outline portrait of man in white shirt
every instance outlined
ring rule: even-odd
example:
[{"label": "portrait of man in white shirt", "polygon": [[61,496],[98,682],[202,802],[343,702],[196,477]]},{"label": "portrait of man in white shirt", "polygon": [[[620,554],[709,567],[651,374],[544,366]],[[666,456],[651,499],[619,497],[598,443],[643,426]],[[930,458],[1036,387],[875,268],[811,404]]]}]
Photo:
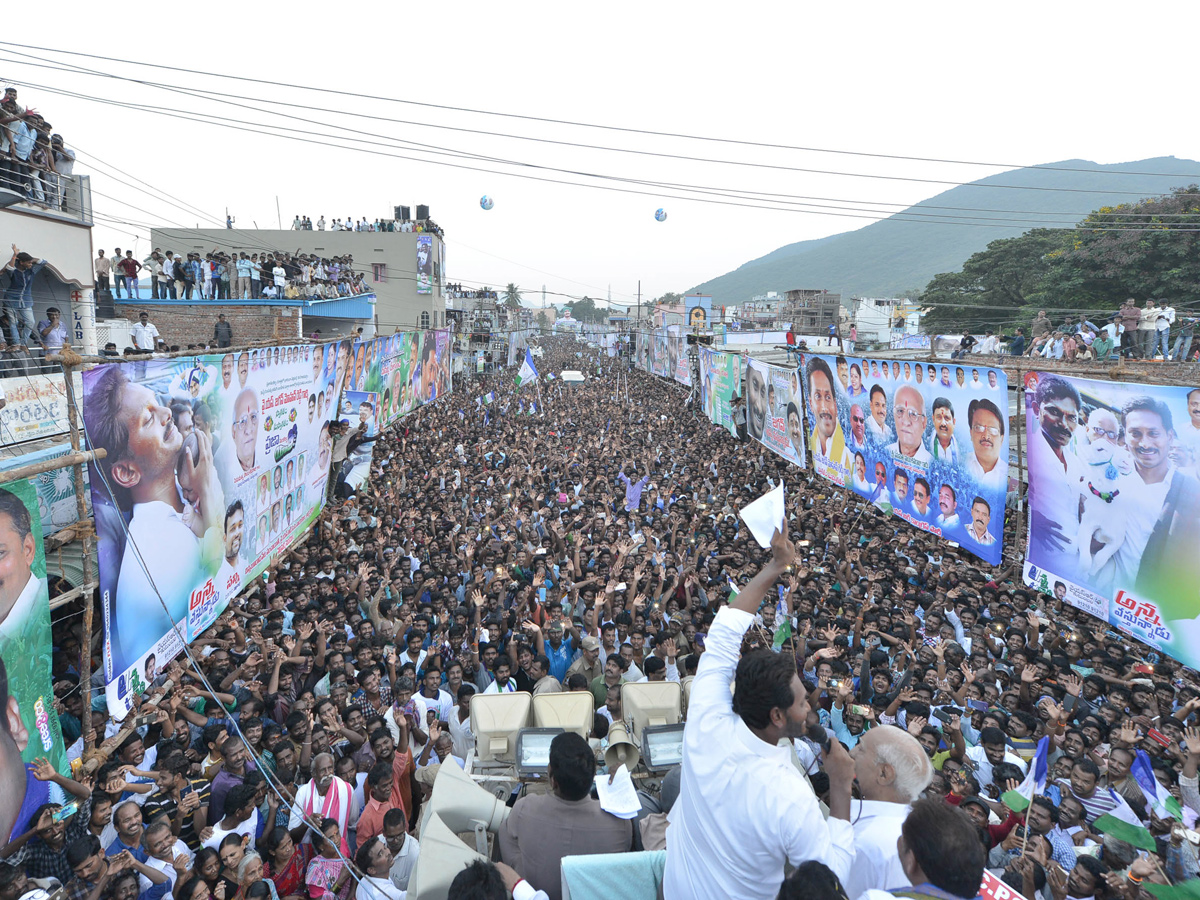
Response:
[{"label": "portrait of man in white shirt", "polygon": [[48,593],[43,579],[34,576],[32,568],[36,555],[36,542],[32,530],[32,517],[24,502],[17,495],[6,489],[0,489],[0,636],[15,636],[20,634],[31,613],[48,602]]},{"label": "portrait of man in white shirt", "polygon": [[[110,516],[97,515],[101,538],[124,547],[115,588],[115,630],[121,652],[117,669],[129,667],[186,616],[191,592],[215,573],[220,556],[208,563],[201,551],[202,544],[223,542],[224,496],[214,463],[211,438],[197,428],[197,450],[184,453],[184,437],[174,423],[170,408],[148,387],[130,380],[122,366],[109,366],[87,385],[85,420],[92,446],[107,451],[99,469],[118,509],[132,515],[125,534],[104,535],[104,529],[114,527]],[[195,493],[195,501],[190,504],[182,497],[177,471]]]}]

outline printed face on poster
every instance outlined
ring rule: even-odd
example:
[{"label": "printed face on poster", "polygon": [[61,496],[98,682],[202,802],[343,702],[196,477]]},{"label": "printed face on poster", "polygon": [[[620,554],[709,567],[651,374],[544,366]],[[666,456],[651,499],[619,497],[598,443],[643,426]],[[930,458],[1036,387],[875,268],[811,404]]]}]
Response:
[{"label": "printed face on poster", "polygon": [[733,420],[733,400],[741,394],[741,360],[739,355],[710,350],[702,347],[699,352],[699,361],[701,377],[701,400],[704,413],[710,421],[737,436],[737,428]]},{"label": "printed face on poster", "polygon": [[425,403],[432,402],[452,391],[450,331],[439,331],[408,332],[355,343],[353,350],[353,369],[346,389],[378,394],[376,418],[381,429]]},{"label": "printed face on poster", "polygon": [[1133,384],[1075,378],[1037,372],[1026,377],[1029,490],[1029,540],[1024,580],[1031,586],[1069,602],[1196,669],[1200,664],[1200,388]]},{"label": "printed face on poster", "polygon": [[919,528],[958,543],[992,565],[1000,563],[1008,473],[1007,380],[1001,370],[957,364],[942,365],[809,354],[802,357],[810,441],[816,472],[833,482],[851,488],[862,497]]},{"label": "printed face on poster", "polygon": [[25,479],[0,486],[0,714],[0,779],[21,796],[6,795],[0,807],[0,840],[8,841],[33,827],[33,814],[42,803],[52,800],[50,784],[34,778],[30,763],[44,756],[58,772],[69,771],[65,745],[54,703],[51,660],[52,647],[45,559],[36,490]]},{"label": "printed face on poster", "polygon": [[433,236],[429,234],[417,234],[416,239],[417,288],[417,294],[432,294],[433,268]]},{"label": "printed face on poster", "polygon": [[254,578],[314,520],[323,504],[332,444],[328,428],[350,360],[350,343],[264,348],[253,351],[99,366],[84,375],[84,419],[90,445],[106,449],[107,458],[91,467],[91,489],[96,520],[105,635],[105,670],[110,711],[119,718],[183,646],[210,626],[232,598]]},{"label": "printed face on poster", "polygon": [[750,436],[789,461],[802,467],[806,465],[806,451],[801,409],[802,403],[798,370],[773,366],[752,358],[747,364],[746,383],[747,431]]}]

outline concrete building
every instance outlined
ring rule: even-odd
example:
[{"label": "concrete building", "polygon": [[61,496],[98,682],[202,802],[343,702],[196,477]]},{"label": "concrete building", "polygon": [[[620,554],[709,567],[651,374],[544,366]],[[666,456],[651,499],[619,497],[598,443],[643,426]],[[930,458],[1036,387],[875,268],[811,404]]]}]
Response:
[{"label": "concrete building", "polygon": [[857,335],[860,342],[876,342],[888,344],[893,336],[904,334],[917,334],[923,311],[906,298],[852,298],[852,318],[857,328]]},{"label": "concrete building", "polygon": [[780,320],[780,316],[786,302],[784,295],[778,292],[772,291],[763,294],[757,295],[740,305],[738,309],[738,318],[743,328],[756,329],[770,329],[776,327]]},{"label": "concrete building", "polygon": [[[49,205],[30,202],[21,194],[0,186],[0,246],[7,264],[11,245],[47,262],[36,277],[33,286],[33,306],[35,322],[43,320],[49,307],[57,307],[69,332],[72,346],[82,352],[96,353],[95,317],[92,293],[94,274],[92,266],[92,203],[89,176],[62,176],[63,194],[61,201]],[[7,287],[8,275],[0,279]]]},{"label": "concrete building", "polygon": [[[433,328],[447,325],[444,268],[446,249],[444,238],[429,233],[284,230],[158,228],[151,231],[152,246],[163,251],[209,253],[216,249],[231,252],[261,253],[281,250],[290,253],[316,254],[324,258],[351,256],[356,270],[363,273],[374,300],[347,298],[289,306],[276,301],[245,309],[252,318],[270,319],[269,337],[293,338],[319,329],[323,337],[349,333],[361,325],[366,333],[391,333],[397,328]],[[427,267],[431,274],[430,293],[418,293],[418,241],[429,241],[431,252]],[[231,302],[201,301],[215,323],[218,305],[240,306]],[[136,309],[118,309],[117,314],[130,313],[136,320]],[[172,311],[168,307],[159,312],[160,318],[171,317]],[[232,320],[229,308],[221,308],[228,318]]]},{"label": "concrete building", "polygon": [[782,321],[790,322],[793,331],[808,334],[826,334],[831,324],[839,324],[848,321],[848,313],[842,309],[840,294],[830,292],[824,289],[794,289],[786,291],[786,305],[781,314]]}]

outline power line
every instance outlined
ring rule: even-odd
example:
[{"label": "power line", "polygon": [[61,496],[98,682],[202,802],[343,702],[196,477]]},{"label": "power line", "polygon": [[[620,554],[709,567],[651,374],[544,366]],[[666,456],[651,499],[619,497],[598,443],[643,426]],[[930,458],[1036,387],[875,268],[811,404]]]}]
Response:
[{"label": "power line", "polygon": [[[1026,168],[1053,171],[1094,173],[1098,170],[1073,167],[962,160],[781,144],[616,126],[463,107],[331,89],[166,65],[19,43],[0,41],[0,46],[14,47],[130,65],[284,88],[472,114],[648,136],[690,140],[741,146],[908,161],[1008,169]],[[1119,172],[1103,170],[1102,174],[1182,178],[1191,178],[1196,176],[1181,173]],[[501,134],[500,136],[522,139],[531,139],[520,135]],[[938,181],[943,184],[957,184],[950,181]],[[425,125],[429,123],[415,122],[408,124]],[[11,50],[7,52],[31,55]],[[610,150],[619,148],[597,147]]]},{"label": "power line", "polygon": [[[791,166],[707,157],[701,157],[627,148],[619,148],[511,134],[386,117],[336,109],[202,89],[129,78],[73,65],[69,67],[31,63],[20,60],[11,60],[16,64],[124,81],[184,94],[201,99],[236,99],[309,110],[318,113],[347,116],[419,127],[426,127],[561,146],[616,152],[676,160],[738,166],[779,171],[852,177],[858,177],[962,186],[974,183],[934,179],[915,178],[806,168]],[[414,147],[465,155],[474,158],[511,165],[533,165],[524,163],[411,141],[388,138]],[[1010,185],[986,185],[1001,188],[1057,192],[1100,193],[1114,193],[1142,197],[1142,192],[1124,191],[1103,191],[1081,188],[1058,188]],[[308,123],[309,119],[234,103],[239,107]],[[386,138],[389,136],[354,130],[360,134]],[[1066,169],[1066,171],[1091,172],[1096,170]],[[893,203],[888,205],[903,207],[907,204]],[[552,169],[561,172],[567,172],[571,170]],[[867,203],[871,201],[843,201]],[[40,58],[21,53],[33,59]]]},{"label": "power line", "polygon": [[[893,213],[885,210],[881,216],[848,211],[844,212],[820,211],[724,200],[636,190],[604,184],[600,185],[569,181],[453,163],[434,159],[427,159],[360,147],[330,143],[284,133],[268,133],[273,137],[315,145],[441,166],[529,180],[556,185],[581,187],[623,193],[736,207],[827,216],[845,217],[875,221],[885,220],[922,222],[926,224],[1000,228],[1042,227],[1051,230],[1080,230],[1094,232],[1135,231],[1195,231],[1169,224],[1147,228],[1122,226],[1105,228],[1081,227],[1074,225],[1057,226],[1044,221],[1032,220],[1007,224],[1002,220],[994,221],[984,217],[952,217],[968,221],[944,221],[946,216],[926,216],[920,213]],[[38,84],[41,89],[102,103],[182,120],[256,134],[262,136],[266,127],[280,131],[301,131],[264,123],[254,123],[237,120],[218,121],[198,113],[190,114],[99,98],[85,98],[81,95]],[[650,185],[655,183],[586,173],[576,173],[584,177]],[[683,187],[681,189],[705,194],[708,189]]]},{"label": "power line", "polygon": [[[761,203],[783,204],[783,210],[856,218],[877,221],[888,217],[903,221],[915,221],[919,217],[938,221],[934,224],[959,224],[992,227],[1019,227],[1027,225],[1036,227],[1067,228],[1078,228],[1075,221],[1046,221],[1035,219],[998,219],[987,216],[957,216],[940,213],[924,213],[911,206],[900,210],[886,210],[840,206],[806,202],[796,199],[806,195],[773,194],[758,191],[700,186],[668,182],[659,182],[542,165],[480,154],[400,139],[356,129],[341,129],[366,136],[383,138],[384,142],[350,138],[345,140],[367,145],[392,147],[396,144],[408,145],[411,152],[448,156],[457,159],[468,159],[555,173],[649,187],[661,187],[701,194],[705,197],[724,197],[740,200],[758,199],[759,204],[727,203],[722,204],[765,209],[779,209],[779,206],[765,206]],[[231,124],[226,127],[249,126],[260,135],[264,127],[280,132],[296,132],[307,136],[314,133],[308,119],[236,103],[232,105],[266,115],[273,115],[304,122],[306,127],[299,129],[263,122],[252,122],[225,117],[226,123],[217,122],[207,115],[189,110],[166,111],[156,106],[88,97],[46,85],[32,85],[43,90],[161,115],[170,115],[205,124]],[[558,184],[614,190],[623,190],[610,187],[526,176],[515,173],[450,164],[443,162],[394,154],[377,154],[414,161],[425,162],[513,177],[518,177]],[[79,71],[50,67],[57,70],[125,80],[182,94],[199,99],[213,99],[191,89],[123,78],[76,67]],[[1067,220],[1079,217],[1071,214],[1033,211],[1012,211],[1023,216],[1058,216]],[[976,212],[992,212],[993,210],[918,204],[919,209],[945,209]],[[1025,190],[1060,191],[1055,188],[990,185]],[[1060,190],[1089,194],[1101,193],[1093,190],[1072,188]],[[1107,191],[1113,193],[1144,197],[1142,192]],[[839,203],[865,204],[870,201],[846,200],[834,200]],[[696,200],[701,198],[668,195],[671,199]],[[623,192],[646,195],[645,192],[624,189]],[[1138,213],[1115,213],[1120,216],[1129,215],[1137,217]],[[323,146],[339,146],[309,140]],[[275,134],[276,137],[291,137],[286,134]],[[903,204],[885,203],[890,206],[900,206]],[[823,174],[857,174],[827,172]],[[320,136],[333,137],[322,132]],[[1185,215],[1172,213],[1167,216]],[[200,120],[193,116],[203,116]],[[789,210],[789,206],[799,208]],[[936,182],[959,184],[955,182]],[[877,176],[889,178],[893,176]]]}]

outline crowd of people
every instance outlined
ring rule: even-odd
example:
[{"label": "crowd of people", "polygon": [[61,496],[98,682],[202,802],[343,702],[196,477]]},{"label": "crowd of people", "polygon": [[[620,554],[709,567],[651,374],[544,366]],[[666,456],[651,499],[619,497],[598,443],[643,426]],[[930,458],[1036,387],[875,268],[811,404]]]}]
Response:
[{"label": "crowd of people", "polygon": [[[68,194],[76,156],[75,152],[65,146],[63,136],[54,132],[51,124],[36,110],[22,106],[18,99],[18,89],[10,86],[5,89],[0,105],[0,188],[23,195],[27,200],[48,209],[68,210]],[[74,207],[78,210],[78,194]]]},{"label": "crowd of people", "polygon": [[[297,898],[401,898],[420,851],[414,828],[441,765],[463,766],[473,748],[469,703],[476,692],[590,691],[596,708],[590,743],[564,734],[551,746],[550,794],[521,796],[497,840],[505,868],[481,865],[462,872],[459,892],[508,888],[557,899],[562,856],[666,847],[666,900],[720,896],[833,898],[975,897],[985,867],[1029,900],[1147,900],[1147,886],[1195,880],[1200,686],[1194,673],[1109,630],[1106,623],[1023,587],[1019,557],[993,571],[960,548],[917,530],[702,419],[674,386],[600,355],[579,361],[579,344],[562,337],[543,339],[542,373],[585,368],[585,383],[544,382],[535,415],[507,373],[458,384],[454,393],[409,415],[376,440],[371,479],[353,496],[328,507],[309,536],[269,570],[263,588],[242,597],[138,698],[134,733],[107,715],[98,664],[92,710],[80,701],[81,617],[65,616],[54,623],[55,700],[72,758],[82,757],[85,731],[94,738],[92,773],[74,778],[39,764],[29,768],[50,798],[39,806],[9,802],[0,813],[0,897],[63,884],[67,900]],[[608,816],[588,794],[612,722],[622,717],[622,684],[678,679],[686,718],[684,760],[634,824]],[[787,525],[762,549],[737,512],[783,480]],[[1049,738],[1046,785],[1023,810],[1001,798],[1025,778],[1041,737]],[[1141,849],[1103,828],[1102,816],[1126,812],[1152,836]],[[1157,793],[1131,773],[1147,760]],[[1157,792],[1181,803],[1179,818],[1166,811]]]},{"label": "crowd of people", "polygon": [[1139,308],[1134,298],[1127,298],[1118,311],[1108,316],[1105,324],[1099,325],[1093,319],[1103,322],[1106,317],[1101,315],[1077,315],[1056,325],[1044,309],[1039,311],[1028,328],[1019,325],[1012,336],[1002,335],[989,329],[981,339],[966,329],[952,353],[953,358],[974,355],[993,356],[1002,354],[1072,361],[1094,361],[1104,363],[1118,358],[1183,362],[1200,360],[1200,345],[1193,347],[1198,316],[1179,311],[1167,300],[1150,298]]},{"label": "crowd of people", "polygon": [[[431,219],[416,220],[395,218],[395,219],[378,218],[371,223],[364,217],[356,221],[351,216],[345,219],[335,218],[327,224],[325,219],[322,215],[315,224],[315,230],[322,231],[390,232],[415,233],[430,233],[441,237],[444,231]],[[314,230],[314,223],[309,217],[296,215],[290,230]]]},{"label": "crowd of people", "polygon": [[464,289],[462,284],[458,283],[446,285],[443,292],[444,296],[450,299],[485,299],[498,300],[499,296],[498,292],[486,286],[478,289]]},{"label": "crowd of people", "polygon": [[353,255],[326,258],[318,255],[276,250],[263,252],[227,251],[216,248],[202,256],[195,251],[182,254],[157,248],[141,261],[135,259],[132,250],[116,249],[110,257],[99,249],[94,265],[97,291],[111,291],[115,300],[122,300],[122,288],[130,300],[142,299],[139,288],[141,273],[145,272],[150,284],[150,299],[191,299],[212,300],[337,298],[369,293],[363,273],[355,272]]}]

